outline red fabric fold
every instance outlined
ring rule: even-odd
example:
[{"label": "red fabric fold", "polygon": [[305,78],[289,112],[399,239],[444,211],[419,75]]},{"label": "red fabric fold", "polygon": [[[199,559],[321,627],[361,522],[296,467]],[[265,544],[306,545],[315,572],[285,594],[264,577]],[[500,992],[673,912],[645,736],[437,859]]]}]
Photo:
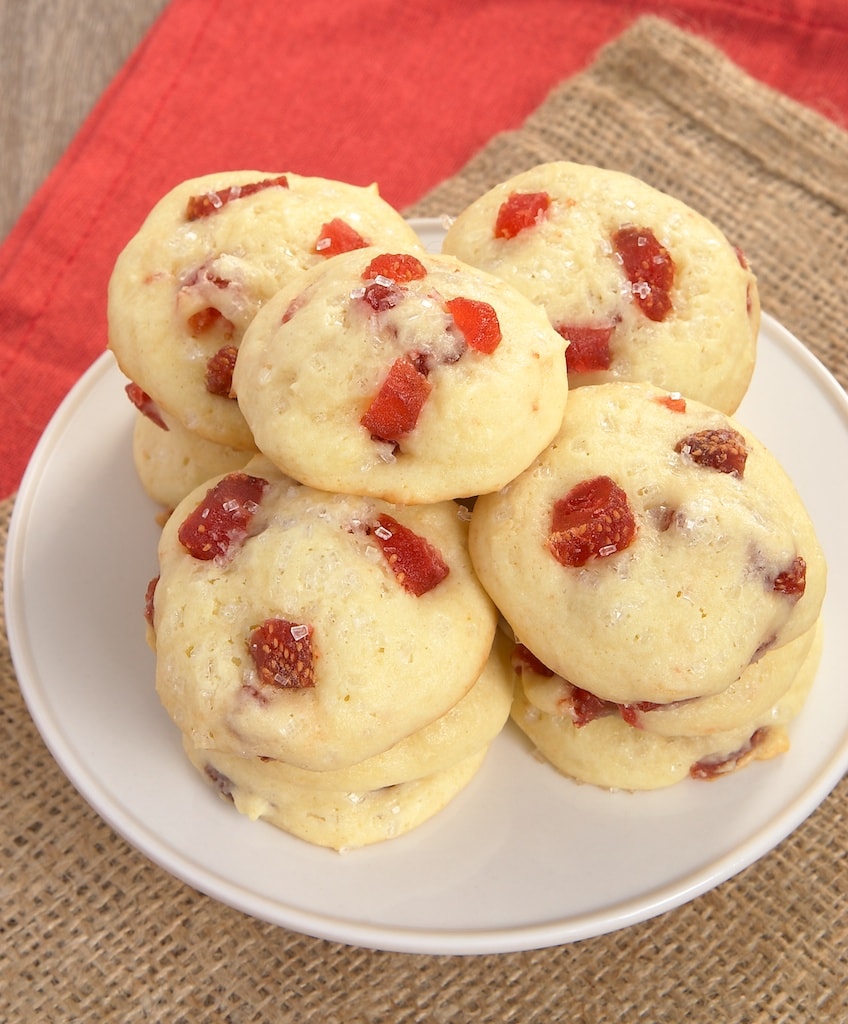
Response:
[{"label": "red fabric fold", "polygon": [[589,64],[598,50],[642,13],[657,13],[714,42],[747,71],[844,125],[848,123],[848,11],[823,0],[649,2],[645,0],[521,0],[460,5],[448,0],[399,5],[391,0],[312,0],[284,7],[268,0],[238,6],[219,0],[173,0],[105,93],[0,250],[0,435],[3,439],[0,496],[13,491],[40,434],[63,395],[105,347],[105,291],[115,257],[157,199],[183,178],[223,169],[289,170],[365,184],[377,180],[385,198],[401,209],[458,169],[496,132],[517,127],[556,84]]}]

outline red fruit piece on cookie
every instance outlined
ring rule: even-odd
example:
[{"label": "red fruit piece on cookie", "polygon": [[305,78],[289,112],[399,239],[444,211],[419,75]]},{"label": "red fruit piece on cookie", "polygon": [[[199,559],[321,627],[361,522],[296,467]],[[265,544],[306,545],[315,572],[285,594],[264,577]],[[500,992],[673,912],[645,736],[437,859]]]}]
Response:
[{"label": "red fruit piece on cookie", "polygon": [[406,591],[416,596],[420,596],[436,587],[449,573],[449,567],[438,550],[426,539],[400,523],[386,513],[378,515],[378,524],[374,530],[374,536],[398,582]]},{"label": "red fruit piece on cookie", "polygon": [[219,310],[213,306],[208,306],[189,316],[187,320],[187,326],[192,337],[198,338],[217,328],[226,340],[231,339],[235,329],[234,324]]},{"label": "red fruit piece on cookie", "polygon": [[416,425],[421,411],[432,389],[429,379],[408,359],[400,356],[392,365],[387,376],[360,421],[373,437],[379,440],[397,442],[412,431]]},{"label": "red fruit piece on cookie", "polygon": [[167,431],[169,428],[162,416],[158,406],[153,400],[138,384],[131,382],[125,386],[126,393],[134,406],[153,423],[162,429]]},{"label": "red fruit piece on cookie", "polygon": [[281,618],[269,618],[253,630],[248,641],[248,647],[262,684],[280,689],[301,689],[315,687],[314,655],[312,642],[313,630],[311,625],[297,623]]},{"label": "red fruit piece on cookie", "polygon": [[609,369],[611,363],[610,340],[616,324],[594,325],[559,325],[555,328],[560,335],[570,342],[565,354],[567,368],[570,373],[585,373]]},{"label": "red fruit piece on cookie", "polygon": [[625,549],[632,543],[636,533],[635,519],[625,492],[609,476],[599,476],[577,484],[562,498],[555,503],[552,514],[551,527],[547,545],[554,557],[563,565],[569,567],[581,567],[591,558],[608,556]]},{"label": "red fruit piece on cookie", "polygon": [[785,594],[797,601],[804,594],[806,585],[806,561],[800,556],[795,558],[787,570],[781,572],[774,578],[773,589],[777,592]]},{"label": "red fruit piece on cookie", "polygon": [[680,440],[675,447],[676,452],[685,456],[698,465],[741,478],[743,475],[748,453],[747,445],[744,439],[737,431],[727,428],[716,428],[698,431]]},{"label": "red fruit piece on cookie", "polygon": [[613,247],[623,266],[632,287],[633,298],[645,316],[654,321],[663,321],[672,309],[670,293],[674,279],[675,267],[670,254],[658,240],[650,228],[639,228],[632,225],[625,225],[617,230],[612,237]]},{"label": "red fruit piece on cookie", "polygon": [[360,296],[377,312],[383,312],[394,307],[403,297],[404,292],[400,285],[425,278],[427,271],[421,261],[411,254],[392,254],[386,253],[375,257],[363,271],[361,278],[367,282]]},{"label": "red fruit piece on cookie", "polygon": [[314,245],[314,252],[328,258],[343,253],[365,247],[369,244],[354,228],[341,218],[335,218],[322,226],[319,236]]},{"label": "red fruit piece on cookie", "polygon": [[495,351],[502,338],[502,333],[496,311],[489,303],[459,296],[446,302],[446,307],[468,346],[484,354],[490,354]]},{"label": "red fruit piece on cookie", "polygon": [[177,537],[192,557],[202,560],[209,560],[226,555],[233,544],[241,543],[247,535],[251,521],[257,510],[268,481],[242,472],[235,472],[224,477],[210,488],[201,502],[180,526]]},{"label": "red fruit piece on cookie", "polygon": [[494,237],[508,239],[515,237],[522,231],[534,226],[544,217],[550,206],[550,196],[545,192],[524,193],[514,192],[499,207],[494,228]]},{"label": "red fruit piece on cookie", "polygon": [[226,345],[217,351],[207,362],[205,381],[206,390],[211,394],[227,398],[232,398],[232,381],[238,350],[235,345]]},{"label": "red fruit piece on cookie", "polygon": [[678,413],[686,413],[686,400],[677,392],[673,392],[665,395],[654,396],[652,399],[655,403],[663,406],[670,411]]},{"label": "red fruit piece on cookie", "polygon": [[187,203],[185,216],[187,220],[191,221],[208,216],[216,212],[232,201],[252,195],[267,188],[276,187],[288,188],[288,181],[285,174],[271,179],[267,179],[257,182],[231,186],[221,190],[190,196]]}]

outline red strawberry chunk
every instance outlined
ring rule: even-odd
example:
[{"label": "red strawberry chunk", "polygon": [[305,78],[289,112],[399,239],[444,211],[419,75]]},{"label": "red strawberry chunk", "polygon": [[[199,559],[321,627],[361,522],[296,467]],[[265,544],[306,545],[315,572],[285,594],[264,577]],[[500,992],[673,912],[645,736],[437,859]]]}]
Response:
[{"label": "red strawberry chunk", "polygon": [[226,340],[231,339],[235,329],[234,324],[212,305],[202,309],[188,317],[187,324],[191,336],[197,338],[218,327]]},{"label": "red strawberry chunk", "polygon": [[697,762],[690,767],[689,774],[693,779],[704,780],[712,780],[735,770],[750,759],[757,747],[761,745],[767,739],[769,731],[767,727],[761,727],[754,732],[746,744],[736,751],[724,756],[707,757]]},{"label": "red strawberry chunk", "polygon": [[748,454],[746,442],[738,432],[728,428],[718,428],[699,431],[681,439],[674,448],[676,452],[685,456],[697,465],[742,478]]},{"label": "red strawberry chunk", "polygon": [[324,224],[313,249],[316,253],[328,258],[345,252],[365,247],[369,244],[354,228],[341,218],[335,218],[329,222]]},{"label": "red strawberry chunk", "polygon": [[556,674],[541,662],[527,647],[522,644],[518,643],[513,650],[511,658],[512,667],[516,674],[521,675],[525,668],[537,675],[546,678],[551,678]]},{"label": "red strawberry chunk", "polygon": [[362,273],[363,280],[372,280],[378,277],[389,279],[396,283],[404,283],[425,278],[427,272],[425,266],[418,258],[410,254],[393,254],[385,253],[377,256],[372,260]]},{"label": "red strawberry chunk", "polygon": [[313,627],[280,618],[268,618],[251,633],[248,643],[249,650],[258,671],[259,679],[262,684],[280,689],[301,689],[315,687],[315,660],[312,643]]},{"label": "red strawberry chunk", "polygon": [[152,627],[154,623],[154,602],[155,592],[160,577],[157,575],[149,581],[146,589],[144,603],[144,617],[148,624]]},{"label": "red strawberry chunk", "polygon": [[238,349],[233,345],[225,345],[208,360],[207,365],[205,379],[206,390],[212,394],[228,398],[232,398],[232,380]]},{"label": "red strawberry chunk", "polygon": [[674,392],[666,395],[656,396],[652,399],[654,402],[665,407],[670,411],[678,413],[685,413],[686,409],[686,401],[679,393]]},{"label": "red strawberry chunk", "polygon": [[386,513],[378,515],[378,525],[374,531],[374,535],[398,583],[408,592],[416,596],[421,596],[436,587],[449,573],[449,567],[438,550],[428,541]]},{"label": "red strawberry chunk", "polygon": [[188,201],[185,215],[187,220],[192,221],[212,214],[219,210],[229,202],[252,195],[267,188],[274,187],[288,188],[288,181],[285,174],[271,179],[266,179],[259,182],[231,186],[222,190],[191,196]]},{"label": "red strawberry chunk", "polygon": [[375,439],[386,441],[398,441],[415,428],[421,411],[432,389],[427,377],[408,359],[400,357],[392,365],[387,376],[360,421]]},{"label": "red strawberry chunk", "polygon": [[806,561],[800,556],[795,558],[789,568],[776,576],[773,583],[773,590],[785,594],[796,600],[804,595],[806,584]]},{"label": "red strawberry chunk", "polygon": [[403,289],[398,285],[425,278],[427,273],[426,268],[415,256],[408,254],[393,254],[385,253],[377,256],[371,261],[362,273],[362,278],[367,282],[362,294],[365,301],[378,313],[395,307],[404,295]]},{"label": "red strawberry chunk", "polygon": [[495,351],[502,338],[501,330],[496,311],[490,304],[483,301],[470,299],[461,296],[447,301],[446,307],[457,327],[470,347],[484,354],[490,354]]},{"label": "red strawberry chunk", "polygon": [[635,537],[636,523],[626,494],[609,476],[600,476],[577,484],[562,498],[555,503],[552,514],[551,530],[547,546],[555,558],[563,565],[569,567],[581,567],[592,557],[606,557],[627,548]]},{"label": "red strawberry chunk", "polygon": [[192,556],[201,560],[209,560],[226,555],[233,544],[241,543],[247,535],[248,529],[268,484],[266,480],[236,471],[224,477],[209,489],[201,502],[179,527],[178,539]]},{"label": "red strawberry chunk", "polygon": [[625,272],[632,286],[633,298],[645,316],[654,321],[663,321],[672,309],[670,294],[674,279],[675,267],[669,252],[659,242],[651,229],[625,225],[614,233],[612,240],[615,251],[623,264]]},{"label": "red strawberry chunk", "polygon": [[584,689],[570,685],[567,697],[561,698],[558,702],[563,712],[570,717],[575,727],[580,728],[599,718],[606,717],[614,713],[618,709],[616,705]]},{"label": "red strawberry chunk", "polygon": [[550,197],[546,192],[528,193],[516,193],[511,194],[500,206],[496,219],[494,230],[494,237],[507,239],[515,237],[522,231],[535,225],[543,218],[550,206]]},{"label": "red strawberry chunk", "polygon": [[138,410],[160,428],[166,431],[170,429],[164,420],[158,407],[149,395],[137,384],[133,382],[126,385],[125,390],[130,400]]},{"label": "red strawberry chunk", "polygon": [[570,373],[585,373],[609,369],[611,363],[610,340],[616,324],[594,326],[584,325],[559,325],[555,328],[560,335],[570,342],[565,354],[567,368]]}]

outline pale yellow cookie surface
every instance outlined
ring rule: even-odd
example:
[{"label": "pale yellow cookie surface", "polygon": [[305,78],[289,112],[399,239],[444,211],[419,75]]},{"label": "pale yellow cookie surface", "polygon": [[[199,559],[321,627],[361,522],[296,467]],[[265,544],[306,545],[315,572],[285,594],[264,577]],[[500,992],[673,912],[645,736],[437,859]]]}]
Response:
[{"label": "pale yellow cookie surface", "polygon": [[[576,389],[571,394],[561,432],[531,467],[501,492],[477,499],[471,524],[470,545],[476,571],[520,641],[556,674],[600,697],[620,703],[647,701],[662,703],[719,693],[735,681],[762,650],[783,645],[808,630],[819,616],[826,583],[825,559],[800,496],[772,454],[745,428],[716,411],[691,400],[666,404],[667,394],[648,385],[614,383]],[[578,488],[604,477],[623,493],[634,531],[624,547],[602,546],[581,565],[563,564],[552,551],[555,506]],[[741,477],[696,461],[698,441],[687,441],[702,432],[729,429],[748,451]],[[610,528],[603,505],[592,521],[602,539]],[[611,516],[625,515],[625,510],[613,506]]]},{"label": "pale yellow cookie surface", "polygon": [[[815,625],[799,637],[774,650],[766,652],[726,689],[715,695],[685,700],[665,705],[657,704],[619,706],[619,710],[634,727],[662,736],[706,736],[714,733],[731,731],[747,724],[776,704],[791,686],[821,630],[821,618]],[[555,716],[561,715],[575,700],[572,686],[560,677],[542,675],[529,670],[522,673],[523,690],[528,701],[540,710]]]},{"label": "pale yellow cookie surface", "polygon": [[324,790],[360,792],[380,789],[443,772],[488,746],[501,731],[509,716],[513,693],[513,675],[509,658],[509,644],[500,633],[496,637],[492,652],[479,678],[465,696],[445,714],[405,738],[389,749],[354,765],[334,771],[309,771],[278,760],[251,758],[240,759],[240,783],[251,790],[282,789],[289,785]]},{"label": "pale yellow cookie surface", "polygon": [[[248,501],[209,499],[206,484],[185,498],[166,523],[159,546],[160,577],[153,599],[157,690],[169,714],[194,745],[252,757],[267,756],[316,772],[345,768],[380,753],[445,714],[474,686],[492,648],[497,614],[473,572],[467,548],[467,523],[455,503],[410,507],[392,506],[374,499],[329,494],[296,484],[278,473],[262,458],[247,466],[247,476],[264,484]],[[213,539],[222,532],[208,525],[217,516],[252,503],[254,509],[244,530],[224,530],[225,552],[206,559],[192,555],[181,540],[186,522],[194,523],[193,537]],[[424,569],[435,552],[447,572],[418,595],[407,588],[423,549]],[[211,503],[217,511],[198,519],[196,510]],[[268,622],[281,631],[268,639]],[[413,549],[412,561],[402,551],[405,544]]]},{"label": "pale yellow cookie surface", "polygon": [[145,492],[156,502],[168,508],[173,508],[193,489],[213,477],[242,467],[257,453],[217,444],[187,430],[178,420],[162,412],[162,418],[169,429],[164,429],[139,412],[134,424],[132,448],[134,467]]},{"label": "pale yellow cookie surface", "polygon": [[663,736],[632,727],[616,714],[605,715],[578,728],[569,717],[547,715],[528,701],[520,684],[517,688],[511,719],[533,743],[540,754],[562,773],[579,781],[610,789],[647,790],[662,788],[680,782],[692,773],[703,778],[716,778],[737,770],[753,760],[766,760],[789,750],[788,724],[800,713],[813,683],[821,651],[821,637],[819,633],[788,691],[775,705],[746,724],[729,731],[702,736]]},{"label": "pale yellow cookie surface", "polygon": [[[527,466],[557,432],[568,395],[563,339],[551,328],[543,311],[501,281],[444,256],[420,255],[421,276],[411,281],[373,273],[374,260],[387,254],[374,248],[340,255],[285,287],[265,305],[243,337],[233,383],[259,449],[289,475],[321,489],[368,494],[406,503],[424,503],[496,490]],[[496,314],[501,339],[492,352],[482,351],[468,343],[448,304],[457,298],[485,304]],[[392,421],[403,420],[418,399],[409,423],[392,432]]]},{"label": "pale yellow cookie surface", "polygon": [[[403,218],[379,196],[376,186],[364,188],[316,177],[247,170],[219,173],[191,179],[176,186],[158,202],[118,258],[111,277],[108,298],[109,343],[124,374],[141,387],[161,407],[191,430],[217,443],[243,448],[252,447],[250,432],[233,397],[209,391],[207,377],[210,359],[229,346],[237,348],[245,329],[259,308],[285,283],[313,264],[325,262],[333,248],[322,247],[325,225],[339,218],[369,243],[415,247],[418,239]],[[192,203],[203,212],[193,217]]]},{"label": "pale yellow cookie surface", "polygon": [[485,760],[486,748],[474,753],[457,764],[425,778],[415,779],[384,789],[357,792],[328,790],[289,783],[281,787],[246,768],[246,759],[213,751],[198,751],[184,744],[189,760],[224,797],[231,800],[238,811],[253,820],[260,819],[312,844],[342,851],[396,838],[420,826],[439,812],[471,782]]},{"label": "pale yellow cookie surface", "polygon": [[[627,174],[570,162],[541,164],[492,188],[459,215],[448,231],[443,250],[503,278],[544,308],[557,329],[589,328],[608,331],[609,366],[601,369],[585,369],[569,374],[573,385],[617,380],[653,382],[667,389],[680,391],[726,412],[734,412],[748,386],[754,366],[759,318],[757,283],[744,260],[715,225],[682,202]],[[667,314],[658,321],[645,314],[635,296],[648,285],[630,279],[614,242],[618,230],[648,228],[670,260],[673,273]],[[550,205],[513,236],[497,236],[498,213],[513,195],[546,195]],[[578,348],[576,340],[568,359],[573,362]]]}]

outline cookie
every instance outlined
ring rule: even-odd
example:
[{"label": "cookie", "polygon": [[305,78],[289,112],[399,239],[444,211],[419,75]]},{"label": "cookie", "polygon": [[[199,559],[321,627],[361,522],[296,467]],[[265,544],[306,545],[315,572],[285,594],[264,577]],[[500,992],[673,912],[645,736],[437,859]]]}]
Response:
[{"label": "cookie", "polygon": [[528,701],[521,684],[517,686],[511,718],[545,760],[562,773],[576,780],[605,788],[633,791],[663,788],[690,778],[704,780],[719,778],[737,770],[754,760],[766,760],[789,750],[788,724],[800,713],[813,683],[821,652],[821,632],[817,629],[815,639],[788,691],[774,706],[744,725],[729,731],[699,736],[665,736],[632,727],[617,714],[604,715],[578,727],[569,715],[554,716],[541,711]]},{"label": "cookie", "polygon": [[542,164],[493,187],[460,214],[448,230],[443,250],[501,277],[545,309],[553,325],[571,341],[567,356],[571,386],[612,381],[648,381],[704,402],[729,414],[735,411],[747,389],[754,368],[760,311],[756,281],[745,259],[716,226],[684,203],[624,173],[566,161]]},{"label": "cookie", "polygon": [[490,655],[478,679],[467,693],[443,715],[405,738],[389,749],[354,765],[334,771],[308,771],[277,759],[240,758],[240,784],[252,791],[276,791],[291,786],[341,792],[364,792],[386,788],[444,772],[487,747],[502,730],[509,716],[513,693],[513,672],[510,660],[510,645],[499,631]]},{"label": "cookie", "polygon": [[249,757],[269,757],[312,771],[335,771],[376,756],[447,713],[475,685],[490,654],[497,612],[473,572],[467,547],[467,512],[451,501],[429,506],[397,506],[374,499],[322,492],[293,482],[260,457],[239,472],[201,486],[183,500],[166,523],[159,542],[159,579],[148,601],[156,654],[156,686],[163,705],[193,746]]},{"label": "cookie", "polygon": [[165,427],[139,412],[134,423],[132,446],[133,464],[142,487],[151,499],[169,509],[173,508],[193,489],[211,478],[243,467],[257,453],[217,444],[189,431],[177,420],[162,412],[158,417]]},{"label": "cookie", "polygon": [[260,819],[312,844],[343,851],[395,838],[418,827],[438,813],[470,783],[485,759],[486,749],[476,752],[457,764],[425,778],[415,779],[382,789],[355,792],[330,790],[290,784],[281,787],[266,783],[245,759],[208,750],[196,750],[186,743],[185,750],[190,761],[221,796],[232,801],[239,812],[254,820]]},{"label": "cookie", "polygon": [[499,493],[480,497],[474,507],[469,544],[477,574],[519,640],[552,672],[602,699],[622,704],[667,703],[717,694],[727,689],[764,652],[789,642],[808,630],[819,616],[826,584],[825,559],[800,496],[773,455],[742,425],[712,408],[645,384],[610,383],[579,388],[571,393],[561,432],[531,467]]},{"label": "cookie", "polygon": [[513,663],[521,677],[525,698],[536,708],[555,717],[567,715],[582,725],[596,717],[618,714],[631,726],[661,736],[705,736],[739,729],[754,721],[777,703],[789,689],[813,646],[821,627],[819,621],[799,637],[765,654],[743,671],[740,677],[725,690],[715,695],[662,704],[646,702],[622,705],[604,701],[549,672],[521,647],[514,652]]},{"label": "cookie", "polygon": [[408,504],[429,503],[498,489],[526,467],[554,436],[561,422],[568,393],[563,340],[551,327],[543,311],[498,279],[468,267],[453,258],[371,248],[337,256],[284,287],[260,311],[243,337],[232,381],[258,448],[287,474],[311,486],[330,491],[365,494]]},{"label": "cookie", "polygon": [[117,259],[108,288],[108,342],[123,373],[154,403],[181,422],[188,430],[216,443],[244,449],[253,446],[250,432],[230,391],[233,361],[242,335],[258,309],[283,285],[305,269],[355,245],[380,244],[417,248],[417,236],[401,216],[379,196],[376,186],[362,188],[321,178],[246,170],[207,175],[180,183],[159,201]]}]

